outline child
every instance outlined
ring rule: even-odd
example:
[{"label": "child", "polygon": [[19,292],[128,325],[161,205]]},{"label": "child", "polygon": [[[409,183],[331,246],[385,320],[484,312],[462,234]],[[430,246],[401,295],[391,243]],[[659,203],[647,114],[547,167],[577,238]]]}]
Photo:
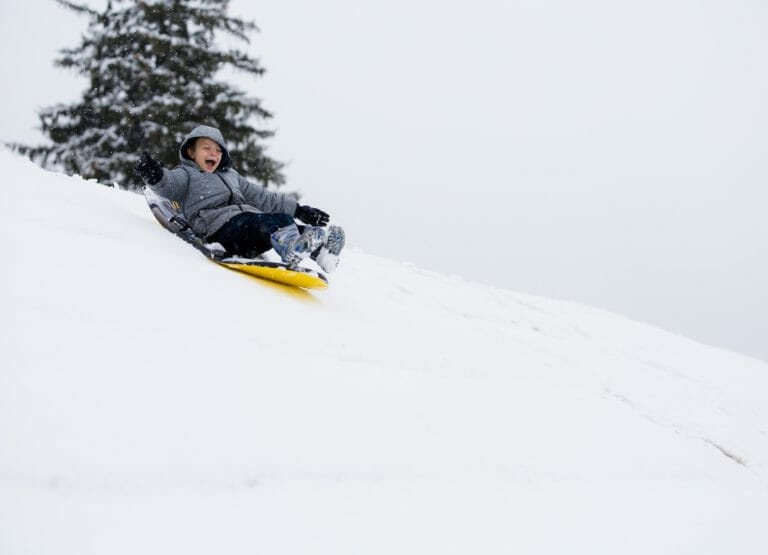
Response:
[{"label": "child", "polygon": [[[232,167],[232,162],[221,132],[213,127],[202,125],[197,127],[184,138],[179,151],[181,164],[172,170],[165,169],[144,150],[134,172],[152,189],[164,197],[179,202],[184,216],[192,231],[205,242],[221,244],[229,254],[252,257],[273,248],[287,265],[294,266],[311,256],[325,272],[332,272],[338,264],[338,256],[346,241],[341,227],[332,225],[325,229],[330,217],[326,212],[309,206],[301,205],[292,196],[270,191],[243,178]],[[309,225],[300,227],[295,224],[294,217]]]}]

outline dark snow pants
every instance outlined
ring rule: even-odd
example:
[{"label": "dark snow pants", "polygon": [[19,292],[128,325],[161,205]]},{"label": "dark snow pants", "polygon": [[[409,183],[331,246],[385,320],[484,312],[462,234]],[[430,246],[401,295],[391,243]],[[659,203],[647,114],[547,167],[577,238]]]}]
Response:
[{"label": "dark snow pants", "polygon": [[211,242],[219,242],[229,254],[247,257],[252,257],[267,251],[272,248],[271,235],[278,229],[286,226],[295,224],[293,217],[283,213],[244,213],[234,217],[224,224],[221,228],[207,239]]}]

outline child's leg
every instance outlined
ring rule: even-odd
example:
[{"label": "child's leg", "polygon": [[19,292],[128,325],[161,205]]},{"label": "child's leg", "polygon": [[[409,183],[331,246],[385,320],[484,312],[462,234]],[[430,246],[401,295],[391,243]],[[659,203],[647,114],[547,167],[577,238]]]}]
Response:
[{"label": "child's leg", "polygon": [[293,218],[285,213],[267,213],[263,214],[251,213],[245,213],[234,217],[209,238],[210,242],[219,242],[229,254],[252,257],[267,251],[273,247],[271,240],[272,234],[279,229],[295,225]]}]

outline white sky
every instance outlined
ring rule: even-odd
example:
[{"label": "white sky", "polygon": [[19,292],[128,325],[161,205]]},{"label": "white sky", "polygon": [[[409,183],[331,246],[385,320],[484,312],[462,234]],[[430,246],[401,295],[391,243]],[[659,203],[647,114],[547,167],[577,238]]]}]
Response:
[{"label": "white sky", "polygon": [[[590,0],[436,2],[432,0],[251,2],[232,0],[229,14],[254,19],[262,30],[250,47],[269,72],[264,79],[241,81],[275,113],[270,153],[289,163],[289,187],[302,191],[306,202],[326,209],[346,227],[352,243],[367,251],[517,290],[573,300],[607,308],[710,343],[768,358],[768,221],[765,217],[768,132],[768,79],[764,63],[768,49],[768,5],[760,1],[671,1],[617,2]],[[85,83],[50,64],[59,48],[76,45],[86,21],[47,0],[3,1],[4,17],[0,22],[0,75],[4,84],[0,139],[36,141],[36,108],[76,99]]]}]

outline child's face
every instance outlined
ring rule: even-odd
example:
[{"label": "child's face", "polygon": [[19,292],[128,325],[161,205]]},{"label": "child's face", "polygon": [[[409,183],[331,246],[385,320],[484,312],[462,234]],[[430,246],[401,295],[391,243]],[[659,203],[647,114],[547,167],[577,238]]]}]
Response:
[{"label": "child's face", "polygon": [[207,138],[198,138],[192,147],[187,150],[188,155],[192,158],[203,171],[208,172],[214,172],[218,167],[222,158],[222,150],[219,144],[212,140]]}]

